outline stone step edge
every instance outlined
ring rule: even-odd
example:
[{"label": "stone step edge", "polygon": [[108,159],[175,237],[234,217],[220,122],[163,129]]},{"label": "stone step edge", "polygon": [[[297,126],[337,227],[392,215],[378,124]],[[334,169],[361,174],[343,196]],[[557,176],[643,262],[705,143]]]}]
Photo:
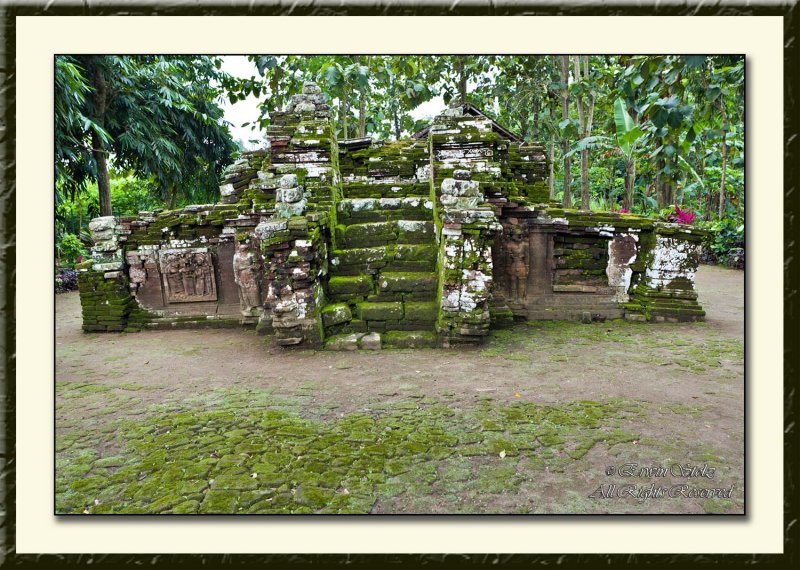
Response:
[{"label": "stone step edge", "polygon": [[344,351],[367,350],[380,350],[384,348],[436,348],[441,346],[437,333],[429,330],[421,330],[419,331],[388,331],[384,333],[373,332],[369,333],[356,333],[335,335],[325,340],[323,350]]}]

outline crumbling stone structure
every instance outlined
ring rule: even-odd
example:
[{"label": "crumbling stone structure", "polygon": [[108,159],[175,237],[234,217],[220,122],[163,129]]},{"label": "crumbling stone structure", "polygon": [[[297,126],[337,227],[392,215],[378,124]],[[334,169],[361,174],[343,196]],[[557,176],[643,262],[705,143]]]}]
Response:
[{"label": "crumbling stone structure", "polygon": [[309,82],[284,111],[272,113],[268,149],[247,152],[225,172],[219,204],[190,206],[176,211],[141,212],[137,218],[98,217],[89,225],[95,243],[91,260],[80,266],[79,282],[85,331],[137,331],[145,328],[251,326],[281,345],[323,346],[343,350],[456,345],[479,342],[491,328],[522,319],[685,321],[704,317],[693,284],[703,232],[690,227],[665,224],[634,215],[564,210],[548,200],[546,155],[541,144],[526,145],[469,104],[447,109],[431,126],[407,140],[377,143],[368,138],[337,141],[322,92]]}]

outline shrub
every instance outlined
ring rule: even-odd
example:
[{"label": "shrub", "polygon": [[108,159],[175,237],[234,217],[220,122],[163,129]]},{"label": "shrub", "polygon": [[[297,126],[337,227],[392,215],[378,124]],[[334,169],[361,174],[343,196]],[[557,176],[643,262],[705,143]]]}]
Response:
[{"label": "shrub", "polygon": [[744,268],[745,246],[744,225],[742,220],[738,218],[726,218],[722,220],[701,224],[707,229],[711,230],[712,234],[705,244],[704,260],[710,262],[737,268]]},{"label": "shrub", "polygon": [[85,249],[79,237],[71,233],[63,233],[57,243],[56,248],[57,257],[60,264],[70,266],[78,262],[79,257],[85,255]]}]

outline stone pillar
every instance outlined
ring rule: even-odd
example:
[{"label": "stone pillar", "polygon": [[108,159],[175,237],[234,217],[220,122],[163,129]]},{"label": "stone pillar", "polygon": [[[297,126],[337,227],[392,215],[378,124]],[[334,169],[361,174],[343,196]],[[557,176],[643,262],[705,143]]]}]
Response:
[{"label": "stone pillar", "polygon": [[316,214],[310,214],[304,217],[266,220],[257,226],[254,233],[259,243],[264,261],[264,275],[265,289],[263,295],[265,312],[259,325],[261,331],[274,330],[276,343],[281,346],[306,345],[319,346],[323,340],[321,310],[325,304],[322,280],[327,274],[327,259],[328,221],[326,217]]},{"label": "stone pillar", "polygon": [[264,162],[256,184],[275,189],[275,212],[256,226],[252,236],[260,248],[263,259],[263,276],[264,288],[261,294],[264,310],[257,328],[261,332],[274,331],[277,344],[282,346],[305,345],[319,345],[323,340],[321,310],[325,304],[323,280],[327,274],[327,247],[330,217],[335,214],[335,202],[338,177],[335,167],[336,143],[324,97],[317,84],[305,83],[301,94],[294,95],[285,110],[273,112],[268,134],[271,152],[269,163]]},{"label": "stone pillar", "polygon": [[92,248],[92,260],[78,266],[78,281],[82,310],[84,332],[118,332],[126,329],[131,311],[136,305],[130,291],[127,274],[124,270],[124,260],[122,246],[120,241],[123,231],[118,218],[111,216],[92,219],[89,225],[94,244]]},{"label": "stone pillar", "polygon": [[676,224],[656,223],[652,233],[640,234],[639,272],[633,274],[629,302],[623,305],[626,310],[625,319],[632,320],[665,321],[671,322],[704,320],[705,312],[697,301],[697,293],[694,287],[694,278],[698,266],[703,239],[708,235],[704,230]]},{"label": "stone pillar", "polygon": [[94,218],[89,224],[89,229],[93,242],[92,251],[93,271],[120,271],[123,267],[123,260],[122,247],[120,243],[121,227],[118,218],[111,216]]},{"label": "stone pillar", "polygon": [[492,241],[501,228],[491,209],[444,209],[440,248],[440,312],[437,326],[444,345],[481,342],[482,337],[488,334],[491,323],[490,305],[493,282],[492,273]]}]

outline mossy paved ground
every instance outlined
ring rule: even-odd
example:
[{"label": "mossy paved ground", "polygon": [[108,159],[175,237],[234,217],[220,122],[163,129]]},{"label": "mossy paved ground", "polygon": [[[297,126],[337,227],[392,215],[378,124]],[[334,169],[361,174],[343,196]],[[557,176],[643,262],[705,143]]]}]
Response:
[{"label": "mossy paved ground", "polygon": [[[696,324],[574,323],[533,323],[497,332],[483,348],[339,353],[287,350],[265,347],[263,338],[242,330],[152,331],[135,334],[82,334],[77,294],[63,294],[56,298],[56,511],[64,513],[743,513],[743,273],[704,265],[697,276],[702,302],[708,313],[708,322]],[[663,476],[605,475],[608,466],[666,467]],[[656,488],[681,485],[673,498],[637,498],[630,494],[646,494],[652,482]],[[686,497],[695,489],[731,488],[731,498]],[[699,477],[686,477],[674,467],[688,465],[706,469]],[[611,483],[623,497],[597,498],[599,486],[606,495]]]}]

